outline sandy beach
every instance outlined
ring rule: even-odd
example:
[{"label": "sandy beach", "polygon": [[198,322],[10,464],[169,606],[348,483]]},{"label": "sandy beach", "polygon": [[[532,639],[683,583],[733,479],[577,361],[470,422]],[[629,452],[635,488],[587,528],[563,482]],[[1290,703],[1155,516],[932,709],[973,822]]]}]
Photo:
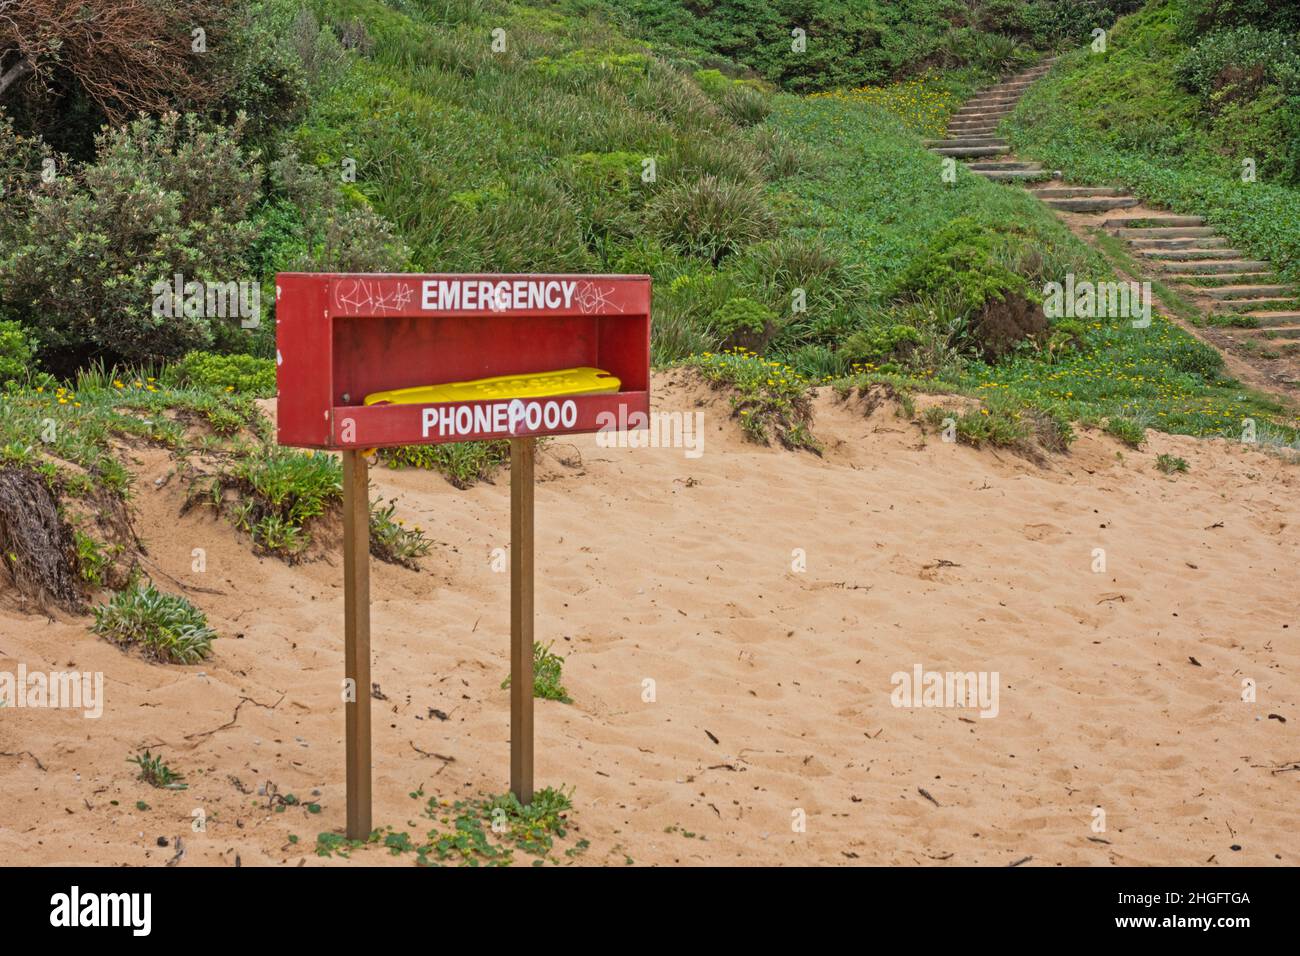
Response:
[{"label": "sandy beach", "polygon": [[[812,423],[825,457],[746,442],[724,399],[680,369],[654,378],[655,409],[704,413],[704,454],[689,459],[680,448],[599,448],[594,436],[551,440],[540,454],[537,496],[537,638],[565,657],[564,682],[574,703],[537,701],[537,784],[573,787],[573,831],[591,844],[574,862],[601,865],[1294,865],[1300,858],[1296,561],[1300,531],[1298,468],[1243,444],[1150,434],[1139,452],[1093,430],[1046,462],[943,442],[885,403],[872,410],[821,390]],[[219,632],[212,659],[197,667],[150,664],[94,636],[85,617],[43,618],[0,604],[0,669],[103,671],[104,714],[18,708],[0,709],[0,854],[11,864],[163,865],[183,834],[185,865],[410,865],[376,847],[345,860],[314,855],[315,835],[344,824],[341,559],[327,555],[295,566],[253,554],[247,538],[200,508],[181,514],[186,491],[166,450],[134,448],[134,520],[156,582],[195,601]],[[508,545],[509,480],[458,491],[435,473],[373,468],[371,488],[437,543],[419,571],[373,562],[374,823],[423,834],[412,792],[456,798],[505,791],[508,772],[508,575],[493,569],[493,550]],[[894,707],[891,675],[923,671],[997,673],[997,716],[969,707]],[[147,788],[126,759],[144,747],[163,754],[190,784],[176,793]],[[1153,467],[1159,452],[1185,457],[1191,471],[1171,478]],[[292,793],[321,809],[271,809],[266,793]],[[193,549],[205,549],[206,571],[193,572]],[[195,808],[206,815],[206,831],[190,832]],[[1254,681],[1255,702],[1243,701],[1243,680]]]}]

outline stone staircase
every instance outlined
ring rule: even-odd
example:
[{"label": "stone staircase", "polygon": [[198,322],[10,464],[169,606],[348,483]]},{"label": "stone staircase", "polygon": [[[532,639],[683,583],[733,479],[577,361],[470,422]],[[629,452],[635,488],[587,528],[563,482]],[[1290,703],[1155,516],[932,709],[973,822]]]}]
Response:
[{"label": "stone staircase", "polygon": [[[1006,140],[995,136],[999,122],[1013,111],[1026,88],[1051,69],[1054,57],[975,95],[950,119],[944,139],[925,141],[934,153],[964,160],[971,171],[988,179],[1021,182],[1042,202],[1064,214],[1074,225],[1102,229],[1126,241],[1135,257],[1205,311],[1213,324],[1225,327],[1235,336],[1269,339],[1300,339],[1300,288],[1282,281],[1268,261],[1254,260],[1232,247],[1198,216],[1181,216],[1144,208],[1140,199],[1116,188],[1074,186],[1060,182],[1039,164],[1015,159]],[[1114,216],[1115,211],[1129,211],[1125,216]]]},{"label": "stone staircase", "polygon": [[1042,61],[1033,67],[975,95],[950,119],[944,139],[925,141],[931,150],[941,155],[964,159],[971,171],[993,180],[1016,181],[1031,181],[1051,178],[1051,174],[1039,164],[1019,161],[1010,156],[1010,147],[1006,140],[995,135],[1000,120],[1010,114],[1027,88],[1050,69],[1055,58]]},{"label": "stone staircase", "polygon": [[[1212,324],[1225,326],[1237,337],[1273,339],[1300,339],[1300,288],[1281,279],[1268,261],[1252,259],[1234,248],[1199,216],[1186,216],[1141,209],[1140,200],[1116,190],[1087,190],[1091,195],[1058,196],[1051,187],[1032,191],[1052,207],[1073,213],[1100,213],[1100,221],[1082,224],[1098,228],[1126,241],[1133,256],[1205,311]],[[1084,208],[1060,205],[1080,199],[1095,201],[1097,205]],[[1114,216],[1106,214],[1115,209],[1131,210],[1127,215]]]}]

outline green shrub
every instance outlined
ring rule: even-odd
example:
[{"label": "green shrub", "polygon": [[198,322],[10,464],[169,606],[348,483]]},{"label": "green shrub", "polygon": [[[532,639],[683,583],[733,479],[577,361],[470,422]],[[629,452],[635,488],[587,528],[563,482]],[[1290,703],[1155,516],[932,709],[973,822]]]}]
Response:
[{"label": "green shrub", "polygon": [[272,165],[273,178],[278,188],[297,208],[302,226],[302,252],[296,260],[282,263],[281,271],[352,272],[402,271],[410,260],[410,252],[387,221],[374,210],[363,193],[327,176],[319,167],[302,162],[295,155],[287,155]]},{"label": "green shrub", "polygon": [[958,301],[963,312],[969,315],[977,312],[992,300],[1006,298],[1010,293],[1033,299],[1031,288],[1024,277],[1013,272],[1004,264],[1007,239],[970,217],[959,217],[935,234],[923,252],[916,256],[898,279],[894,294],[913,298],[951,296]]},{"label": "green shrub", "polygon": [[742,126],[752,126],[763,121],[770,112],[770,105],[766,96],[751,87],[741,84],[734,84],[721,98],[721,106],[726,115]]},{"label": "green shrub", "polygon": [[759,303],[747,298],[734,298],[725,303],[712,317],[714,327],[723,338],[729,338],[738,333],[762,334],[777,318],[771,310]]},{"label": "green shrub", "polygon": [[274,360],[243,354],[224,355],[199,351],[188,352],[179,362],[167,368],[168,384],[185,385],[250,395],[257,397],[274,397],[276,390],[276,372]]},{"label": "green shrub", "polygon": [[704,176],[696,181],[664,189],[651,201],[648,211],[650,225],[662,243],[686,255],[693,255],[715,264],[749,244],[770,235],[775,229],[775,221],[767,209],[761,191],[750,184],[720,180],[713,176]]},{"label": "green shrub", "polygon": [[855,333],[844,342],[842,350],[847,360],[852,363],[874,363],[904,356],[916,345],[922,341],[921,335],[915,327],[901,324],[865,328]]},{"label": "green shrub", "polygon": [[1248,25],[1206,34],[1178,63],[1177,78],[1185,87],[1207,99],[1215,91],[1227,86],[1249,83],[1257,88],[1266,83],[1277,83],[1293,91],[1300,88],[1300,52],[1296,36],[1277,31],[1263,30]]},{"label": "green shrub", "polygon": [[30,336],[18,322],[12,321],[0,320],[0,386],[25,378],[32,369],[33,343]]},{"label": "green shrub", "polygon": [[57,349],[82,358],[99,353],[126,364],[141,364],[175,357],[212,341],[215,324],[232,321],[182,313],[168,320],[153,316],[155,282],[170,283],[177,272],[188,281],[235,281],[243,275],[243,256],[255,234],[247,215],[257,195],[261,172],[253,157],[240,148],[241,124],[226,129],[172,114],[157,120],[145,117],[99,135],[97,160],[76,171],[64,170],[33,199],[15,246],[0,249],[0,292],[12,314],[25,320],[42,349]]},{"label": "green shrub", "polygon": [[93,609],[94,616],[93,631],[122,647],[138,646],[146,657],[163,662],[193,664],[208,657],[216,634],[208,624],[204,614],[183,597],[158,591],[153,585],[138,582],[112,596],[109,602]]}]

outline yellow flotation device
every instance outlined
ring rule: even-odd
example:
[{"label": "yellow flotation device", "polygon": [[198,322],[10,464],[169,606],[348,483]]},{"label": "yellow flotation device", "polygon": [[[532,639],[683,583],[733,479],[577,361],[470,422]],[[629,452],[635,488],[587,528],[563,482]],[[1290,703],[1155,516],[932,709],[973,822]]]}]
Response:
[{"label": "yellow flotation device", "polygon": [[377,392],[365,396],[364,405],[389,404],[423,404],[549,397],[567,395],[610,393],[620,391],[621,380],[600,368],[580,367],[545,372],[495,376],[481,379],[413,387]]}]

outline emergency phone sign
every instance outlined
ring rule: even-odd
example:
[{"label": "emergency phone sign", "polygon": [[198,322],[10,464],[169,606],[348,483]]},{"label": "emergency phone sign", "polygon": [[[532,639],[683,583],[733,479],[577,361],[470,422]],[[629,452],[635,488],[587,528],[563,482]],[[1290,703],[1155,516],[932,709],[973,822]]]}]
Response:
[{"label": "emergency phone sign", "polygon": [[370,494],[367,452],[378,447],[508,438],[510,446],[510,786],[519,801],[527,806],[533,795],[534,484],[536,437],[642,427],[648,422],[651,282],[646,275],[411,275],[287,273],[276,276],[277,438],[281,445],[341,451],[343,475],[343,603],[345,714],[347,837],[360,840],[372,833],[371,669],[369,572]]},{"label": "emergency phone sign", "polygon": [[593,432],[611,421],[644,423],[649,411],[650,278],[643,275],[449,275],[289,274],[277,276],[277,377],[279,389],[279,443],[327,450]]}]

